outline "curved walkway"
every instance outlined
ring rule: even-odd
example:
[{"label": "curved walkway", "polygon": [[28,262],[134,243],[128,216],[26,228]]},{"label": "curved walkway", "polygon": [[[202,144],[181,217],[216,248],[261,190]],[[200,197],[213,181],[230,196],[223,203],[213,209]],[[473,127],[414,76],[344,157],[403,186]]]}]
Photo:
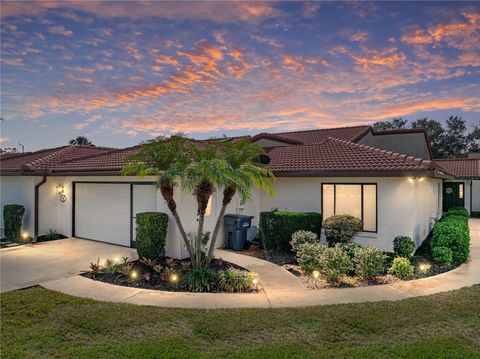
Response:
[{"label": "curved walkway", "polygon": [[92,280],[78,275],[49,282],[42,284],[43,287],[76,296],[87,297],[98,300],[167,307],[200,308],[283,307],[296,307],[327,304],[367,302],[390,300],[396,300],[453,290],[480,283],[480,219],[470,219],[471,241],[471,257],[469,261],[454,270],[433,277],[385,285],[351,288],[339,288],[319,290],[308,290],[300,280],[282,268],[262,260],[222,250],[217,250],[217,256],[246,268],[257,273],[262,283],[262,290],[257,293],[237,293],[229,294],[164,292],[160,291],[123,287]]}]

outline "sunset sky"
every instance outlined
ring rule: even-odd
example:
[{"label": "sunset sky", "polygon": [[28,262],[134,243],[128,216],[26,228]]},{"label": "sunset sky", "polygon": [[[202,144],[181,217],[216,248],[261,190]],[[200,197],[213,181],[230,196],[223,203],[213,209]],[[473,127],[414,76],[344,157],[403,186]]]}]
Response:
[{"label": "sunset sky", "polygon": [[461,115],[470,125],[480,120],[480,4],[473,2],[192,2],[76,2],[46,1],[40,2],[1,2],[1,118],[1,147],[15,147],[20,141],[27,151],[62,145],[75,136],[85,135],[98,145],[121,147],[133,145],[155,136],[183,132],[197,138],[216,136],[367,124],[380,120],[401,117],[409,120],[428,117],[443,121],[451,115]]}]

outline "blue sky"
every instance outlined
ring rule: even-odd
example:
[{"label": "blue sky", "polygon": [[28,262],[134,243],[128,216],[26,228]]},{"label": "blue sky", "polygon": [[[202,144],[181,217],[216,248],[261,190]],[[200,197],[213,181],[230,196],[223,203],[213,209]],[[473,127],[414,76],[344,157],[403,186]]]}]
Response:
[{"label": "blue sky", "polygon": [[473,2],[151,2],[99,2],[87,1],[2,2],[1,45],[1,117],[1,147],[17,146],[19,141],[29,150],[62,145],[75,136],[85,135],[99,145],[124,147],[155,136],[184,132],[199,139],[213,136],[369,124],[375,121],[400,117],[411,120],[426,117],[443,121],[451,115],[460,115],[470,124],[479,122],[480,100],[480,4]]}]

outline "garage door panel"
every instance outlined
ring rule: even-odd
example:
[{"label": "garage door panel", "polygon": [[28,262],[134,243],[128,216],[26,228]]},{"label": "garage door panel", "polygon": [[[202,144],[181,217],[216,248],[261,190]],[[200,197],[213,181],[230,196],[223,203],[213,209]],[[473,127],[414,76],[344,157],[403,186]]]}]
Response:
[{"label": "garage door panel", "polygon": [[130,184],[119,184],[77,183],[75,190],[75,235],[79,237],[112,243],[126,246],[130,246]]}]

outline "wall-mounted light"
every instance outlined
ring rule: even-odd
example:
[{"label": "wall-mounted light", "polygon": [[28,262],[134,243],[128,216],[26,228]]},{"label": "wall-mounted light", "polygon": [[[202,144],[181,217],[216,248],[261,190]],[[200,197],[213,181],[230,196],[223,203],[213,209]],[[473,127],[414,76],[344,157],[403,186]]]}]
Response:
[{"label": "wall-mounted light", "polygon": [[65,202],[67,198],[65,194],[64,193],[64,186],[60,184],[56,187],[58,195],[61,202]]}]

